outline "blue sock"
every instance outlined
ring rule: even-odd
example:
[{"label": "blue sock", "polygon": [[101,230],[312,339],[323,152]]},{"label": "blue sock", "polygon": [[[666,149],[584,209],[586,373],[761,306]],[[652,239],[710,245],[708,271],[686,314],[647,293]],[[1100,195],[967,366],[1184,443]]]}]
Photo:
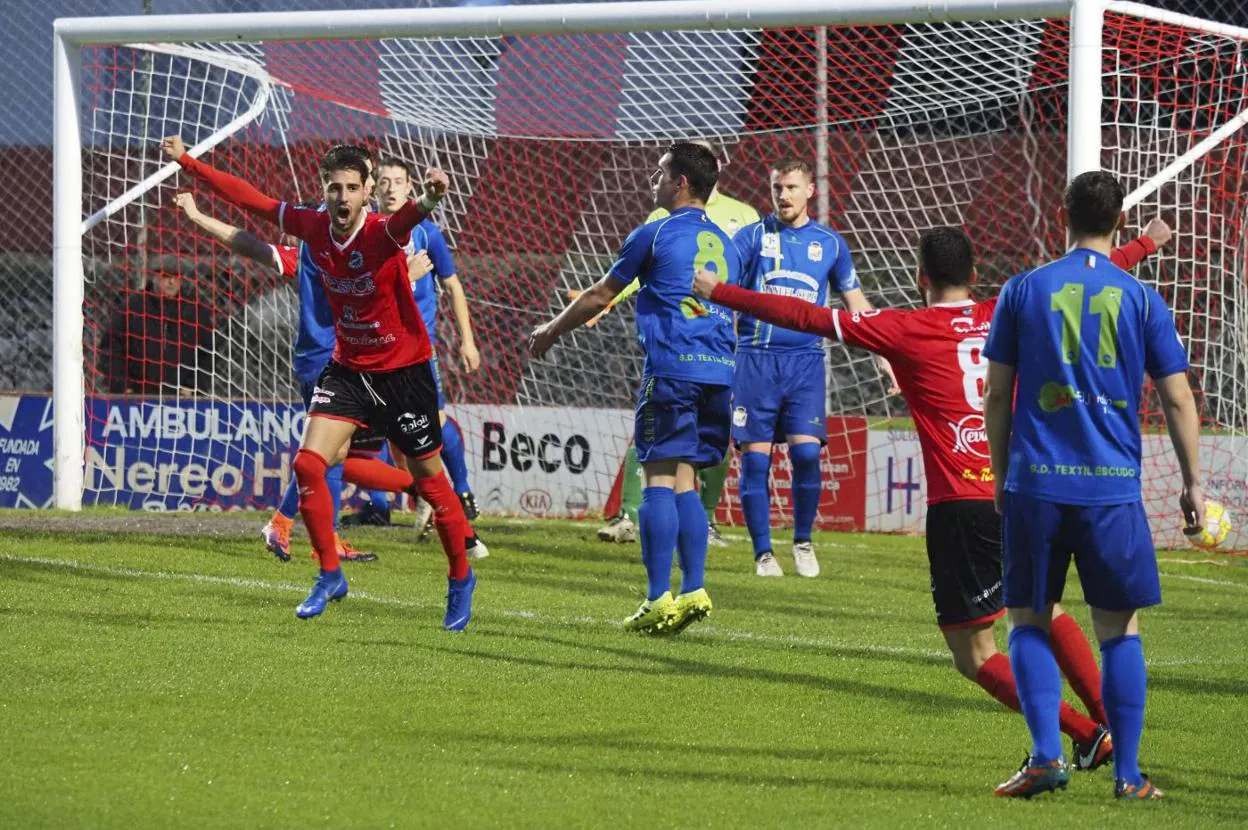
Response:
[{"label": "blue sock", "polygon": [[820,499],[821,485],[821,470],[820,465],[822,446],[818,443],[799,443],[788,447],[792,470],[792,487],[794,526],[794,543],[809,542]]},{"label": "blue sock", "polygon": [[456,494],[461,495],[472,492],[468,480],[468,473],[465,455],[465,448],[461,432],[456,422],[448,417],[442,428],[443,445],[441,455]]},{"label": "blue sock", "polygon": [[[648,576],[648,599],[652,601],[671,589],[671,572],[677,540],[679,523],[675,494],[671,488],[659,487],[648,487],[643,490],[640,507],[638,511],[642,557]],[[705,526],[705,515],[701,518]]]},{"label": "blue sock", "polygon": [[756,559],[771,549],[770,526],[770,508],[768,482],[770,455],[753,451],[743,453],[741,457],[739,491],[740,498],[747,528],[752,540]]},{"label": "blue sock", "polygon": [[296,477],[292,474],[285,489],[281,500],[278,507],[278,512],[287,518],[293,520],[296,516],[298,512],[298,485]]},{"label": "blue sock", "polygon": [[1138,635],[1126,635],[1109,640],[1101,644],[1102,662],[1102,695],[1114,746],[1114,778],[1139,787],[1143,782],[1138,763],[1138,752],[1143,727],[1146,693],[1146,670],[1141,641]]},{"label": "blue sock", "polygon": [[678,522],[677,548],[682,576],[680,593],[687,593],[704,587],[705,571],[709,531],[706,514],[697,491],[688,491],[676,495],[675,500]]},{"label": "blue sock", "polygon": [[341,506],[343,486],[343,466],[338,464],[327,469],[325,477],[330,493],[333,505],[333,518],[334,528],[337,529],[338,525],[338,518]]},{"label": "blue sock", "polygon": [[1061,736],[1059,715],[1062,698],[1062,683],[1060,670],[1052,651],[1046,630],[1035,626],[1018,626],[1011,631],[1009,637],[1009,655],[1022,711],[1033,740],[1032,763],[1042,765],[1062,757]]}]

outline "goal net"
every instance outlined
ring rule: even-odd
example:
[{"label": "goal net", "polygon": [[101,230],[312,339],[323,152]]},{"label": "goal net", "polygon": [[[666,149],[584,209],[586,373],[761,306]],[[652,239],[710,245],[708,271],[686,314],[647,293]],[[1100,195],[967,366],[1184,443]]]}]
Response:
[{"label": "goal net", "polygon": [[[621,240],[651,212],[648,179],[663,148],[677,139],[708,138],[723,161],[719,192],[768,211],[767,164],[791,152],[818,164],[821,218],[846,237],[868,298],[877,306],[918,306],[913,248],[922,229],[941,224],[964,225],[977,245],[982,293],[1064,250],[1055,218],[1067,172],[1070,24],[1064,19],[1006,19],[861,26],[298,42],[152,43],[82,49],[82,176],[87,225],[82,241],[85,280],[86,502],[166,509],[269,508],[287,477],[303,417],[291,364],[299,298],[292,280],[216,246],[180,214],[173,197],[196,184],[162,163],[159,138],[179,132],[202,158],[288,201],[319,201],[316,161],[330,145],[344,141],[449,171],[453,190],[437,214],[467,294],[483,366],[473,375],[458,366],[459,329],[444,300],[436,333],[449,413],[462,426],[477,500],[487,512],[558,516],[599,515],[618,486],[641,368],[631,302],[565,338],[543,362],[526,357],[526,334],[605,273]],[[1171,302],[1190,353],[1205,426],[1204,447],[1210,495],[1245,517],[1247,325],[1245,131],[1227,128],[1248,111],[1243,32],[1144,19],[1127,3],[1105,16],[1101,123],[1080,125],[1102,139],[1103,163],[1140,191],[1123,242],[1158,214],[1176,229],[1175,239],[1137,270]],[[834,344],[828,358],[830,432],[820,524],[826,527],[921,531],[925,490],[917,445],[899,398],[889,398],[872,359]],[[1149,510],[1163,542],[1177,543],[1177,479],[1154,399],[1140,415],[1148,430],[1144,476]],[[197,191],[200,209],[277,244],[278,232]],[[774,465],[776,522],[785,520],[787,466]],[[719,517],[731,522],[737,497],[731,476]],[[1211,147],[1185,163],[1181,159],[1220,129]]]}]

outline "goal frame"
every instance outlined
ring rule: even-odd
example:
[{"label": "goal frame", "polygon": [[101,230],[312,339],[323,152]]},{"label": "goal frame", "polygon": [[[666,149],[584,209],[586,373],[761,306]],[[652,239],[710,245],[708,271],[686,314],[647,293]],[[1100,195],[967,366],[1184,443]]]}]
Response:
[{"label": "goal frame", "polygon": [[[116,207],[111,206],[84,218],[82,146],[82,47],[136,44],[187,44],[199,42],[309,41],[406,37],[478,37],[661,30],[708,30],[928,23],[1035,18],[1070,19],[1067,177],[1099,167],[1101,151],[1102,43],[1105,12],[1119,11],[1148,18],[1248,36],[1248,32],[1132,3],[1100,0],[728,0],[655,0],[640,2],[420,9],[60,18],[54,23],[53,336],[53,410],[54,506],[59,509],[81,510],[85,467],[84,273],[82,257],[84,231]],[[198,155],[244,124],[237,121],[191,150]],[[1196,159],[1183,157],[1155,179],[1161,182]],[[176,165],[168,165],[143,184],[171,176]],[[1248,121],[1243,113],[1236,129]]]}]

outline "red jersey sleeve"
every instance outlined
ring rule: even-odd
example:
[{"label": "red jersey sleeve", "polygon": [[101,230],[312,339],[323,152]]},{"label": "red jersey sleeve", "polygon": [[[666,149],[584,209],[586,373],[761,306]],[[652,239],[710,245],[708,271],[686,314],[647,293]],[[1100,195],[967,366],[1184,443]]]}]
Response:
[{"label": "red jersey sleeve", "polygon": [[282,201],[278,209],[276,223],[281,231],[302,240],[308,240],[319,230],[325,229],[328,224],[327,214],[323,211],[313,208],[297,206]]},{"label": "red jersey sleeve", "polygon": [[802,300],[761,293],[726,283],[719,283],[713,290],[710,298],[712,302],[747,314],[759,320],[796,331],[830,337],[837,337],[834,319],[829,309]]},{"label": "red jersey sleeve", "polygon": [[298,266],[299,251],[294,246],[270,246],[274,257],[274,264],[278,274],[287,277],[295,277]]},{"label": "red jersey sleeve", "polygon": [[835,336],[847,345],[862,348],[887,357],[899,351],[904,344],[911,313],[896,309],[871,309],[865,311],[851,312],[840,310],[831,311],[836,329]]},{"label": "red jersey sleeve", "polygon": [[1130,270],[1158,250],[1156,243],[1145,234],[1136,239],[1114,250],[1111,254],[1111,260],[1115,265],[1124,270]]},{"label": "red jersey sleeve", "polygon": [[408,200],[397,211],[386,218],[386,233],[398,248],[405,247],[410,238],[411,231],[422,221],[430,215],[420,201],[414,200]]},{"label": "red jersey sleeve", "polygon": [[214,168],[207,164],[185,153],[177,160],[181,167],[189,173],[209,185],[216,194],[245,210],[274,223],[279,223],[279,212],[283,203],[274,198],[262,193],[249,183],[237,177]]}]

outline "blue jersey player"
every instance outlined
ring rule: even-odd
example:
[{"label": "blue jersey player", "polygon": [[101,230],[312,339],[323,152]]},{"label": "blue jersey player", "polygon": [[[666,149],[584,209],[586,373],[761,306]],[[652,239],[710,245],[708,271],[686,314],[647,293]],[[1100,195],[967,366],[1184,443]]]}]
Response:
[{"label": "blue jersey player", "polygon": [[[756,575],[782,577],[783,573],[771,550],[769,480],[773,443],[786,442],[791,463],[794,522],[793,551],[796,573],[807,578],[819,575],[819,564],[810,539],[821,493],[821,447],[826,441],[826,384],[823,337],[797,332],[743,316],[738,321],[737,367],[733,385],[733,441],[740,452],[740,500],[754,549]],[[742,229],[732,238],[742,260],[742,286],[755,291],[826,305],[830,289],[839,293],[848,310],[854,313],[872,308],[861,290],[848,246],[839,234],[809,218],[807,206],[815,191],[813,170],[807,162],[788,155],[773,164],[769,173],[774,213]]]},{"label": "blue jersey player", "polygon": [[[441,376],[436,356],[436,325],[439,297],[444,292],[449,298],[460,336],[460,357],[463,370],[474,373],[481,365],[466,298],[444,235],[431,220],[426,219],[414,228],[407,248],[410,280],[417,305],[435,352],[432,362],[437,386],[439,416],[441,421],[443,441],[442,456],[453,486],[469,519],[475,519],[479,513],[468,479],[464,442],[458,424],[447,417]],[[410,163],[390,156],[381,160],[375,170],[377,205],[379,213],[386,215],[398,209],[411,196],[414,178]],[[389,525],[389,493],[369,490],[369,504],[355,515],[350,523]],[[432,527],[432,511],[423,500],[417,513],[417,529],[423,534]],[[389,462],[389,444],[383,441],[377,443],[382,456]],[[473,558],[481,558],[486,548],[482,545],[473,548]]]},{"label": "blue jersey player", "polygon": [[[531,355],[540,359],[560,336],[597,316],[633,279],[640,279],[636,314],[638,337],[646,355],[635,420],[635,445],[646,483],[638,513],[642,555],[648,577],[647,599],[625,623],[625,629],[650,633],[676,633],[710,613],[712,605],[703,583],[709,529],[695,486],[697,469],[721,463],[728,447],[731,386],[735,365],[732,315],[718,305],[692,297],[693,276],[702,267],[735,285],[740,275],[739,257],[727,234],[710,221],[704,207],[718,179],[718,163],[712,151],[693,143],[678,143],[662,155],[651,181],[656,206],[669,210],[669,217],[638,227],[627,237],[610,272],[550,321],[534,329],[529,346]],[[671,567],[678,551],[682,578],[678,597],[671,596]]]},{"label": "blue jersey player", "polygon": [[984,350],[989,361],[984,408],[997,505],[1003,516],[1004,596],[1012,627],[1008,642],[1021,705],[1033,740],[1033,750],[1017,774],[997,788],[996,796],[1025,797],[1067,786],[1069,775],[1060,744],[1058,713],[1062,698],[1061,675],[1050,646],[1048,627],[1053,604],[1061,600],[1069,562],[1073,556],[1102,652],[1103,701],[1114,743],[1115,797],[1154,800],[1162,794],[1140,771],[1138,757],[1146,693],[1145,665],[1138,627],[1138,610],[1161,602],[1155,552],[1141,496],[1141,438],[1138,416],[1146,371],[1159,393],[1182,476],[1181,508],[1190,531],[1203,525],[1204,503],[1199,476],[1199,417],[1186,374],[1188,360],[1169,310],[1160,295],[1115,266],[1109,259],[1115,233],[1124,222],[1122,185],[1108,172],[1094,171],[1078,175],[1066,190],[1063,214],[1074,244],[1066,256],[1009,280],[1001,292]]}]

